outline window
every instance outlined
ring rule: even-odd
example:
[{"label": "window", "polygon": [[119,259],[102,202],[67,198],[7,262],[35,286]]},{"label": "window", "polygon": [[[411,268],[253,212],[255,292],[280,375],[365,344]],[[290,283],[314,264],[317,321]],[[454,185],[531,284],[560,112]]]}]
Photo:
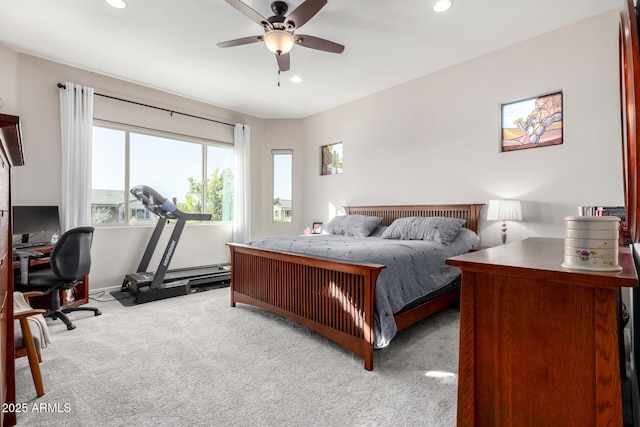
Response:
[{"label": "window", "polygon": [[134,185],[148,185],[170,200],[174,200],[179,210],[191,213],[211,213],[213,221],[231,221],[233,217],[233,146],[228,144],[161,132],[143,130],[128,126],[99,123],[93,126],[92,167],[92,224],[136,224],[153,223],[156,219],[128,192]]},{"label": "window", "polygon": [[124,210],[125,202],[125,166],[126,133],[122,130],[94,127],[92,141],[92,182],[91,191],[92,209],[92,224],[115,223],[125,222]]},{"label": "window", "polygon": [[292,222],[292,162],[293,150],[272,150],[273,162],[273,222]]}]

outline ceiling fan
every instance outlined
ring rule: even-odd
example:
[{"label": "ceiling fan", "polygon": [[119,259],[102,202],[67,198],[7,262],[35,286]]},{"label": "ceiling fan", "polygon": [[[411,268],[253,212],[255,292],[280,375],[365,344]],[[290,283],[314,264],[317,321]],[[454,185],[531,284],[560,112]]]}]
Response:
[{"label": "ceiling fan", "polygon": [[268,18],[263,17],[262,15],[240,0],[224,0],[229,4],[250,19],[262,26],[265,32],[263,35],[251,36],[219,43],[216,45],[223,48],[249,44],[264,41],[268,49],[276,54],[279,71],[288,71],[290,67],[290,57],[289,53],[295,44],[308,48],[339,54],[344,51],[344,46],[328,40],[308,35],[295,34],[294,31],[301,27],[320,11],[326,4],[328,0],[306,0],[288,15],[284,15],[288,12],[288,5],[282,1],[275,1],[270,5],[274,15]]}]

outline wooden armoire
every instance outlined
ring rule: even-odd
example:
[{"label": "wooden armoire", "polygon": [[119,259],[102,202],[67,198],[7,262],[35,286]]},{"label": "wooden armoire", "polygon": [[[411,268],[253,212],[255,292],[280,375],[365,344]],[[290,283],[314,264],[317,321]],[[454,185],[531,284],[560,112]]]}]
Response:
[{"label": "wooden armoire", "polygon": [[10,410],[15,401],[15,373],[14,350],[13,293],[12,224],[11,219],[11,167],[23,165],[24,161],[23,157],[20,121],[19,117],[0,113],[0,341],[0,400],[3,405],[3,411],[0,417],[0,427],[16,425],[16,414]]}]

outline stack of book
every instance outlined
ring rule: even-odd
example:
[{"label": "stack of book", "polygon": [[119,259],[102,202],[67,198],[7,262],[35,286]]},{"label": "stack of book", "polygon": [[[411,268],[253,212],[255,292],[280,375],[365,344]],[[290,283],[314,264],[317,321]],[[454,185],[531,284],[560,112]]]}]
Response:
[{"label": "stack of book", "polygon": [[624,221],[626,219],[626,215],[625,206],[579,206],[578,209],[578,216],[616,216],[620,218]]},{"label": "stack of book", "polygon": [[621,219],[621,243],[631,243],[630,235],[628,232],[626,221],[626,211],[624,206],[578,206],[578,216],[615,216]]}]

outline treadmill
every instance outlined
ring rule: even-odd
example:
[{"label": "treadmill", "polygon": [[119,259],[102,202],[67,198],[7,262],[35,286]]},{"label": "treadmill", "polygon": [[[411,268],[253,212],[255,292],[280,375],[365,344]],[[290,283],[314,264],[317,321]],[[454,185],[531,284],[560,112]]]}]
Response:
[{"label": "treadmill", "polygon": [[[152,188],[144,185],[139,185],[132,188],[130,192],[137,199],[141,201],[144,207],[159,217],[155,228],[136,272],[126,275],[121,287],[122,292],[128,291],[133,295],[135,303],[143,303],[187,294],[198,291],[230,285],[230,264],[219,264],[204,266],[169,270],[169,266],[186,222],[191,220],[200,221],[207,221],[211,219],[211,214],[186,213],[179,210],[176,205],[161,195]],[[164,228],[170,220],[175,220],[175,225],[157,269],[154,273],[147,270]]]}]

